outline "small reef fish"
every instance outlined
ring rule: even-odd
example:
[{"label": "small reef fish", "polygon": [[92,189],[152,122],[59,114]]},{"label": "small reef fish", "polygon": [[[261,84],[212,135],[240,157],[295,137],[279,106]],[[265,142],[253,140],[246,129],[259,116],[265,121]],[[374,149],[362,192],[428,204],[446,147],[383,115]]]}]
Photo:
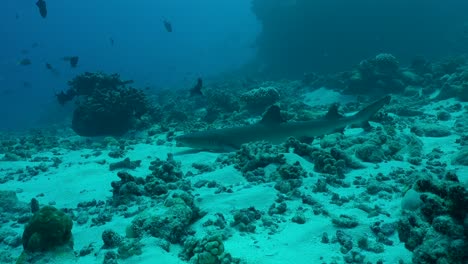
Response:
[{"label": "small reef fish", "polygon": [[306,140],[337,132],[343,131],[347,126],[354,126],[369,127],[368,120],[376,114],[382,107],[390,102],[391,96],[386,96],[374,102],[361,110],[357,113],[351,116],[343,116],[338,113],[338,107],[336,104],[332,106],[324,118],[316,120],[296,122],[285,122],[281,116],[279,107],[274,105],[269,108],[259,123],[250,125],[196,132],[175,137],[178,146],[210,151],[226,152],[234,151],[240,148],[242,144],[257,141],[266,141],[275,144],[280,144],[286,141],[290,137],[294,137],[300,140]]},{"label": "small reef fish", "polygon": [[32,84],[30,82],[24,81],[23,83],[23,87],[26,88],[32,88]]},{"label": "small reef fish", "polygon": [[36,2],[36,6],[39,8],[39,12],[42,18],[46,18],[47,16],[47,6],[45,1],[43,0],[39,0]]},{"label": "small reef fish", "polygon": [[46,69],[50,71],[55,75],[59,75],[59,73],[50,63],[46,63],[45,65]]},{"label": "small reef fish", "polygon": [[164,19],[163,22],[165,28],[167,32],[171,33],[172,31],[173,33],[173,30],[171,22],[166,19]]},{"label": "small reef fish", "polygon": [[71,67],[74,68],[76,68],[77,64],[78,64],[79,58],[78,56],[68,56],[63,58],[64,61],[68,61],[69,62]]},{"label": "small reef fish", "polygon": [[26,66],[31,65],[32,63],[30,59],[26,58],[25,58],[21,60],[17,63],[17,65]]},{"label": "small reef fish", "polygon": [[12,89],[2,89],[4,90],[0,90],[0,95],[3,96],[9,96],[13,94],[14,94],[14,90]]}]

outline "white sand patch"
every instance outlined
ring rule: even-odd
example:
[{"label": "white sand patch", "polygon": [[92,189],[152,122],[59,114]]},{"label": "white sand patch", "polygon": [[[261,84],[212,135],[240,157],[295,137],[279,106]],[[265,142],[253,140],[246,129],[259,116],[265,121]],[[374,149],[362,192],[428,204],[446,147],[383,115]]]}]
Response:
[{"label": "white sand patch", "polygon": [[338,103],[345,104],[349,102],[355,101],[354,97],[352,96],[343,95],[335,91],[323,87],[320,88],[312,91],[305,94],[304,97],[303,102],[308,105],[313,106],[325,105],[329,105],[334,103]]},{"label": "white sand patch", "polygon": [[[352,185],[348,188],[327,186],[331,191],[342,197],[355,197],[364,199],[369,206],[379,206],[385,214],[372,217],[357,207],[357,202],[353,201],[339,205],[331,203],[332,193],[313,193],[313,188],[318,179],[323,177],[313,171],[313,164],[308,160],[291,153],[286,153],[285,157],[289,164],[299,161],[304,169],[313,176],[303,179],[302,194],[312,196],[332,217],[314,214],[311,206],[303,204],[298,196],[286,201],[288,207],[287,212],[277,218],[279,228],[273,233],[259,223],[255,233],[241,233],[229,225],[233,221],[232,212],[252,206],[266,213],[278,197],[278,193],[274,188],[275,183],[257,184],[250,183],[231,165],[211,172],[199,174],[192,166],[193,163],[213,164],[220,154],[207,152],[189,153],[183,148],[142,144],[136,144],[124,155],[132,160],[142,160],[141,167],[128,171],[132,176],[144,177],[152,172],[147,168],[156,158],[166,160],[168,153],[174,153],[174,159],[181,162],[183,172],[191,171],[196,174],[187,179],[194,183],[203,180],[216,182],[232,189],[232,193],[225,192],[215,193],[219,188],[197,187],[193,192],[197,206],[209,214],[192,225],[198,239],[206,235],[206,229],[203,225],[207,219],[217,213],[223,214],[228,224],[226,232],[231,236],[224,242],[226,251],[248,263],[275,264],[298,264],[343,262],[343,256],[339,251],[339,243],[321,243],[322,234],[326,232],[331,240],[339,229],[352,236],[356,248],[357,237],[364,236],[375,239],[369,226],[378,221],[389,223],[397,221],[400,215],[401,194],[396,191],[390,194],[372,195],[366,194],[366,186]],[[38,198],[41,204],[55,203],[56,208],[75,208],[78,203],[95,199],[105,201],[112,196],[111,182],[118,180],[117,171],[109,171],[109,163],[124,160],[109,158],[106,151],[96,157],[92,155],[93,150],[84,149],[79,151],[60,150],[62,162],[58,168],[50,167],[48,171],[33,177],[30,181],[22,182],[14,180],[1,185],[0,190],[20,190],[17,197],[22,201],[27,202],[41,194]],[[125,230],[134,217],[126,218],[114,215],[112,221],[104,225],[90,227],[90,222],[82,226],[75,223],[72,229],[76,251],[92,243],[99,249],[104,245],[101,238],[103,230],[111,229],[124,236]],[[130,263],[149,264],[158,263],[173,264],[186,263],[177,257],[181,249],[181,245],[172,245],[169,253],[162,249],[155,238],[145,237],[141,242],[145,245],[142,255],[119,261],[119,263]],[[455,169],[461,181],[468,184],[468,168],[464,166],[452,166],[450,162],[451,156],[459,150],[455,140],[460,136],[454,135],[440,138],[421,138],[424,144],[423,151],[426,155],[436,148],[444,151],[440,161],[447,163],[449,169]],[[352,182],[355,178],[372,179],[379,173],[386,175],[399,168],[420,170],[423,168],[399,161],[389,161],[377,164],[363,163],[365,168],[352,171],[346,174],[345,182]],[[411,263],[411,254],[399,241],[397,233],[389,238],[396,244],[392,246],[385,246],[385,251],[381,254],[360,251],[366,256],[366,260],[374,263],[382,258],[385,263],[397,263],[400,258],[407,263]],[[305,102],[311,105],[324,105],[336,102],[347,102],[353,99],[324,88],[306,94]],[[355,228],[349,229],[338,228],[333,225],[331,218],[343,214],[356,217],[360,224]],[[37,166],[38,162],[0,162],[0,173],[14,172],[27,166]],[[77,259],[80,264],[101,263],[105,250],[98,250],[97,256],[93,254]],[[303,212],[307,222],[301,225],[291,222],[292,217],[299,211]],[[426,113],[436,113],[435,108],[453,101],[435,103],[423,108]],[[362,129],[346,129],[344,136],[351,137],[363,134]],[[276,165],[269,165],[265,171],[270,172],[276,169]],[[52,153],[37,153],[41,156],[54,157]],[[454,119],[441,124],[452,127]],[[18,256],[22,248],[16,248],[12,250]],[[15,230],[22,233],[22,226],[18,225]],[[105,159],[106,163],[102,165],[98,163]],[[318,147],[318,139],[313,145]],[[403,189],[407,186],[396,186]]]}]

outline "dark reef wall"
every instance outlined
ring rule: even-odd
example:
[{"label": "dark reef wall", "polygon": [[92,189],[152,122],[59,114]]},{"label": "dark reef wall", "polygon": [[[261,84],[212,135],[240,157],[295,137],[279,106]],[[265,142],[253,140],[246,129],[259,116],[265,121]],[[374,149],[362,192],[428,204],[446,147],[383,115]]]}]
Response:
[{"label": "dark reef wall", "polygon": [[[466,26],[468,22],[468,1],[460,0],[333,0],[252,0],[252,9],[262,25],[262,31],[258,39],[258,59],[270,73],[286,76],[297,75],[310,71],[327,72],[348,69],[362,60],[383,52],[395,54],[404,63],[419,54],[430,58],[449,55],[468,50],[468,44],[464,38],[468,37]],[[466,31],[464,36],[464,26]]]}]

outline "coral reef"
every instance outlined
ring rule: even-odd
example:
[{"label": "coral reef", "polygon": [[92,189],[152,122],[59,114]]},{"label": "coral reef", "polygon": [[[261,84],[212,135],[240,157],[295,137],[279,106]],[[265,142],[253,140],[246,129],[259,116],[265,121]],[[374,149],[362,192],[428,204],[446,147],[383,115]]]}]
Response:
[{"label": "coral reef", "polygon": [[190,224],[197,219],[199,219],[201,215],[199,208],[194,205],[193,196],[184,192],[174,192],[171,196],[166,199],[164,203],[165,211],[163,214],[157,214],[149,216],[145,215],[135,218],[132,222],[130,229],[137,234],[141,235],[145,232],[155,237],[166,240],[171,243],[180,243],[183,241],[184,237],[190,234]]},{"label": "coral reef", "polygon": [[270,164],[274,163],[279,164],[284,164],[285,160],[280,147],[264,142],[254,142],[252,143],[241,145],[241,149],[236,152],[234,156],[230,157],[229,162],[235,164],[235,167],[243,173],[246,173],[250,171],[253,171],[259,168],[263,168]]},{"label": "coral reef", "polygon": [[238,210],[233,214],[234,221],[230,225],[237,228],[242,232],[247,232],[254,233],[256,229],[256,224],[255,226],[256,221],[260,219],[262,217],[262,213],[258,210],[253,207],[249,207],[244,209]]},{"label": "coral reef", "polygon": [[203,239],[199,240],[193,237],[186,239],[184,243],[184,250],[179,256],[183,259],[195,264],[213,264],[224,263],[229,264],[240,263],[239,259],[232,258],[231,255],[225,252],[223,243],[222,236],[218,235],[204,237]]},{"label": "coral reef", "polygon": [[467,244],[468,235],[466,223],[468,208],[468,193],[464,187],[459,183],[457,176],[448,172],[442,180],[424,177],[416,181],[413,188],[416,192],[420,193],[418,205],[415,209],[410,211],[406,210],[398,222],[397,229],[400,240],[405,243],[405,247],[414,252],[413,257],[413,263],[465,263],[468,258],[468,242]]},{"label": "coral reef", "polygon": [[119,181],[114,181],[111,183],[113,190],[113,199],[116,204],[127,204],[138,200],[144,196],[150,197],[157,196],[161,196],[167,194],[170,190],[174,190],[178,189],[186,191],[191,190],[191,184],[187,181],[183,179],[183,174],[180,168],[180,162],[175,161],[172,154],[168,154],[167,160],[156,159],[155,161],[152,161],[149,168],[152,173],[144,178],[140,177],[135,177],[126,172],[118,172],[117,175],[120,179]]},{"label": "coral reef", "polygon": [[349,81],[347,91],[351,93],[368,94],[379,94],[398,93],[403,91],[405,87],[402,78],[398,60],[392,55],[383,53],[377,55],[373,58],[362,61],[354,72]]},{"label": "coral reef", "polygon": [[246,109],[255,113],[260,113],[266,110],[270,106],[274,104],[279,100],[280,96],[278,90],[274,87],[269,86],[267,87],[262,87],[251,90],[242,94],[240,98],[241,102],[243,102]]},{"label": "coral reef", "polygon": [[132,81],[122,81],[118,74],[108,75],[101,73],[91,73],[87,72],[77,76],[69,82],[70,89],[57,95],[59,102],[63,104],[77,96],[81,97],[77,104],[73,114],[72,127],[77,134],[84,136],[121,135],[135,126],[135,122],[151,109],[144,93],[140,90],[127,86]]}]

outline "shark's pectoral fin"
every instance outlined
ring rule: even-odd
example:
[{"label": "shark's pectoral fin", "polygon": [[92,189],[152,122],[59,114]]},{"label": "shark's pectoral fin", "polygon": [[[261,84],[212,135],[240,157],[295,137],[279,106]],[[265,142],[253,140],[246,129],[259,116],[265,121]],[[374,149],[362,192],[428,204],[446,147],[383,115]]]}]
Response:
[{"label": "shark's pectoral fin", "polygon": [[365,131],[370,131],[372,128],[369,122],[367,121],[366,121],[362,123],[361,126],[364,130]]},{"label": "shark's pectoral fin", "polygon": [[325,114],[325,119],[334,120],[334,119],[338,119],[343,117],[343,115],[339,114],[338,110],[339,106],[340,105],[336,103],[331,105],[326,115]]},{"label": "shark's pectoral fin", "polygon": [[239,150],[240,147],[238,147],[230,145],[222,145],[222,148],[223,152],[237,152],[235,151]]},{"label": "shark's pectoral fin", "polygon": [[372,128],[372,127],[368,121],[365,121],[359,124],[357,124],[350,126],[353,128],[361,128],[365,131],[367,132],[371,130]]}]

